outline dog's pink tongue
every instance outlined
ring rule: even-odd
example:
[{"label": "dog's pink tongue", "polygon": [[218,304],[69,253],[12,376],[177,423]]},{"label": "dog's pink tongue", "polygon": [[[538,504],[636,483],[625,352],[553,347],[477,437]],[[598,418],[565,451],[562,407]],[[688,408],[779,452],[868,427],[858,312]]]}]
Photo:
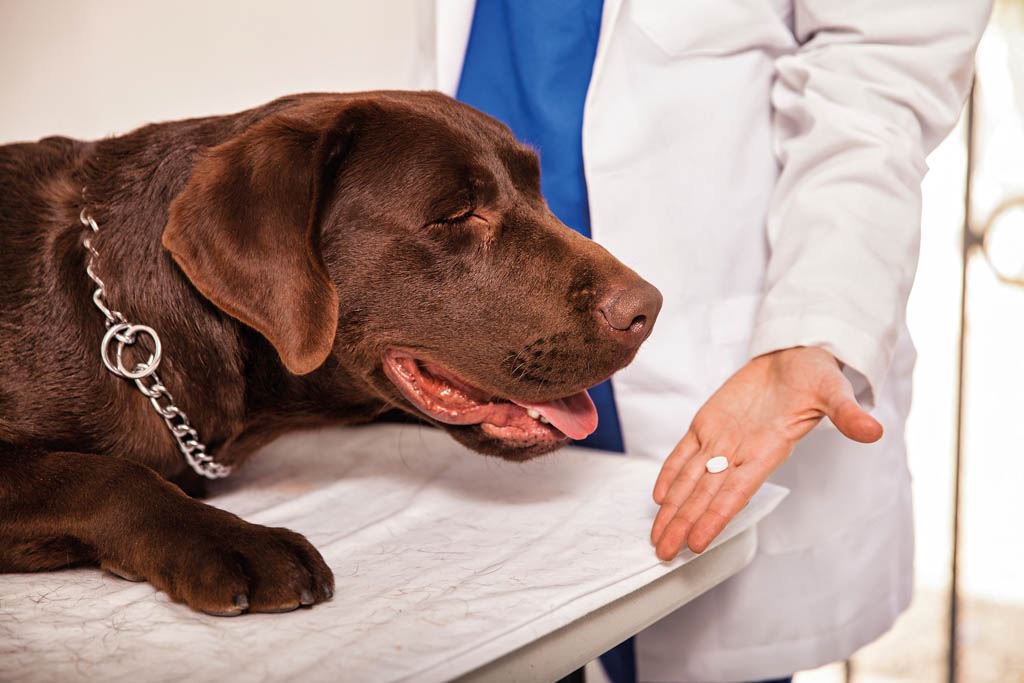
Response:
[{"label": "dog's pink tongue", "polygon": [[512,401],[523,408],[536,410],[543,416],[555,427],[571,439],[578,440],[584,439],[596,430],[598,423],[598,416],[596,408],[588,393],[584,390],[574,395],[549,402],[536,404]]}]

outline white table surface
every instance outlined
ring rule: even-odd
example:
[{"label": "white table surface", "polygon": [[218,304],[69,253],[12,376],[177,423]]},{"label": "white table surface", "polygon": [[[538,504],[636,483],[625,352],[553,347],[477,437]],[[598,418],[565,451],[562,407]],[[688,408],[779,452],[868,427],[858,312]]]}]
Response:
[{"label": "white table surface", "polygon": [[459,683],[506,683],[514,681],[556,681],[595,659],[601,654],[697,597],[743,568],[752,560],[757,548],[756,527],[751,527],[659,578],[519,648],[460,677]]},{"label": "white table surface", "polygon": [[785,490],[765,486],[717,541],[718,545],[696,560],[688,552],[669,563],[658,562],[646,537],[656,508],[649,497],[658,463],[572,448],[526,464],[507,463],[468,452],[439,431],[417,426],[379,425],[356,429],[334,429],[291,435],[268,446],[246,469],[219,486],[212,502],[257,523],[288,527],[305,534],[321,551],[336,574],[336,596],[330,603],[282,615],[249,615],[227,619],[194,613],[146,585],[129,583],[90,568],[45,574],[0,575],[0,680],[5,681],[330,681],[442,681],[464,676],[472,680],[541,680],[564,673],[739,570],[754,552],[754,525],[782,499]]}]

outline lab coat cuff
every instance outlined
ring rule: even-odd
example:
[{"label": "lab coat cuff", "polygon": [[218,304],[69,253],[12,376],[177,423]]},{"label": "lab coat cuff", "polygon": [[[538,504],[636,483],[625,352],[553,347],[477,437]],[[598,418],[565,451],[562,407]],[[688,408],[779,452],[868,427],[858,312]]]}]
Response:
[{"label": "lab coat cuff", "polygon": [[829,351],[843,366],[844,375],[851,381],[857,400],[868,410],[874,407],[876,398],[882,390],[892,356],[892,352],[871,335],[839,319],[825,316],[804,315],[761,320],[756,324],[750,346],[750,356],[754,357],[783,349],[804,346],[816,346]]}]

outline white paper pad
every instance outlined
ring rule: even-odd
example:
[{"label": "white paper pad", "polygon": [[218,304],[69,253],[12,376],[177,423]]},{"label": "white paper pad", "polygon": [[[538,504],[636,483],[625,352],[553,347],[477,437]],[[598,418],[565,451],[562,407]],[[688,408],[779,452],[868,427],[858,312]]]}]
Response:
[{"label": "white paper pad", "polygon": [[[668,564],[657,561],[647,537],[656,509],[649,496],[659,465],[654,462],[569,448],[535,462],[515,465],[469,452],[439,431],[417,426],[377,425],[358,429],[334,429],[293,435],[272,443],[243,470],[218,487],[211,502],[254,522],[299,530],[318,547],[336,574],[336,597],[327,604],[286,614],[218,618],[195,613],[144,584],[129,583],[93,569],[38,574],[0,575],[0,680],[23,681],[344,681],[441,681],[465,673],[567,624],[651,582],[692,558],[688,553]],[[782,500],[784,489],[765,486],[716,542],[720,543],[756,523]]]}]

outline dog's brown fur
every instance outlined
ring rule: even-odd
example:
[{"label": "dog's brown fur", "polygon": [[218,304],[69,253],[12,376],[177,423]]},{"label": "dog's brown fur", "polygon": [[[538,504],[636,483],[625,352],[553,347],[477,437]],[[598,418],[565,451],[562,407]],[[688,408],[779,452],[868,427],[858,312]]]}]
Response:
[{"label": "dog's brown fur", "polygon": [[[0,147],[0,559],[0,571],[37,571],[95,562],[125,577],[145,579],[191,607],[216,614],[287,610],[331,597],[333,574],[307,540],[290,531],[256,526],[188,497],[167,479],[195,482],[160,419],[131,383],[110,376],[98,360],[104,321],[92,302],[78,213],[85,206],[101,227],[95,242],[111,306],[159,331],[166,351],[159,373],[219,461],[234,466],[282,431],[325,422],[348,424],[371,421],[393,407],[418,414],[386,378],[380,362],[384,348],[403,347],[444,365],[493,395],[545,402],[597,383],[628,362],[653,322],[654,309],[643,332],[609,329],[594,312],[618,289],[639,286],[640,279],[594,243],[570,231],[551,215],[540,196],[537,156],[491,118],[433,92],[290,96],[239,114],[148,126],[124,136],[91,143],[59,138]],[[514,459],[538,454],[491,439],[474,426],[441,426],[473,449]]]}]

